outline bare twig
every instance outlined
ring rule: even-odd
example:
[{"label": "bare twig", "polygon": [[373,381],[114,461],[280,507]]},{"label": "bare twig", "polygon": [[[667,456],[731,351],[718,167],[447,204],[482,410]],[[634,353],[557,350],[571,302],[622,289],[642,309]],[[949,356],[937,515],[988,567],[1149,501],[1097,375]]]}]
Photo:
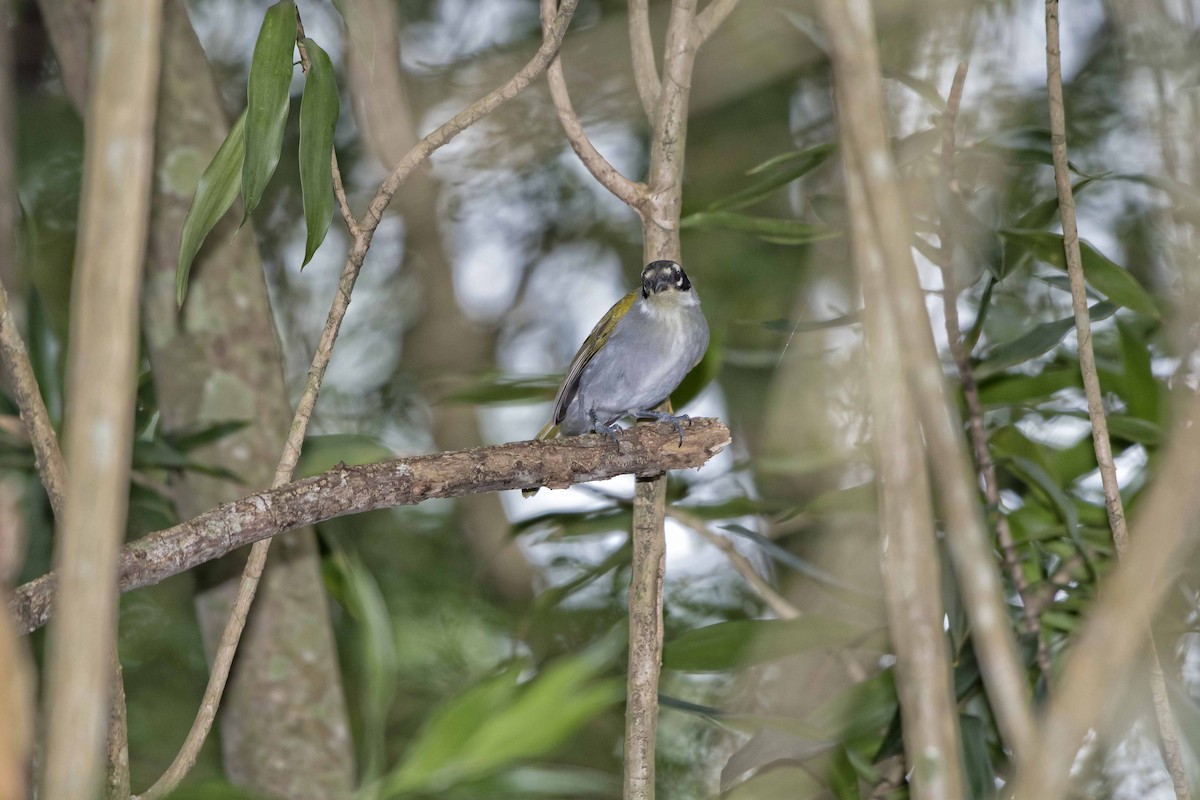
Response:
[{"label": "bare twig", "polygon": [[729,538],[717,532],[701,517],[679,508],[673,507],[667,510],[667,514],[692,529],[699,535],[722,552],[733,567],[751,588],[780,619],[793,619],[800,616],[800,611],[777,591],[758,572],[747,558],[737,550]]},{"label": "bare twig", "polygon": [[629,0],[629,30],[635,83],[642,106],[648,120],[653,122],[656,116],[656,109],[661,86],[654,50],[649,14],[648,0]]},{"label": "bare twig", "polygon": [[[1022,601],[1022,611],[1027,630],[1036,637],[1036,658],[1044,681],[1048,687],[1051,678],[1049,652],[1042,635],[1038,616],[1006,516],[1001,509],[998,478],[988,444],[978,386],[961,332],[957,305],[958,295],[953,266],[953,233],[946,214],[942,212],[939,223],[939,264],[943,278],[943,304],[945,312],[945,328],[951,354],[957,368],[966,405],[976,466],[983,479],[985,497],[990,511],[994,516],[1001,553],[1010,578]],[[943,116],[941,162],[943,188],[951,195],[959,195],[955,169],[955,127],[968,66],[963,62],[956,71]]]},{"label": "bare twig", "polygon": [[[1067,151],[1064,101],[1061,71],[1058,0],[1046,0],[1047,80],[1053,164],[1078,345],[1078,356],[1092,429],[1092,436],[1105,498],[1105,505],[1118,559],[1128,558],[1129,539],[1110,440],[1092,340],[1086,286],[1079,245],[1078,230]],[[1176,725],[1170,706],[1161,666],[1153,640],[1148,638],[1150,663],[1149,680],[1164,758],[1178,800],[1187,800],[1190,796],[1186,766],[1183,761]]]},{"label": "bare twig", "polygon": [[56,519],[61,520],[66,489],[66,467],[25,346],[12,314],[6,289],[0,283],[0,355],[11,382],[13,395],[33,447],[38,475],[47,493]]},{"label": "bare twig", "polygon": [[[121,592],[155,584],[259,540],[344,515],[476,493],[542,486],[557,488],[624,474],[657,474],[666,470],[698,467],[730,443],[729,429],[717,420],[696,417],[690,421],[682,447],[670,426],[642,424],[618,434],[619,450],[606,438],[591,436],[514,443],[391,460],[363,466],[343,467],[222,505],[179,525],[141,537],[123,548],[116,569]],[[21,633],[30,633],[51,617],[58,574],[50,573],[16,588],[9,607]]]},{"label": "bare twig", "polygon": [[628,800],[653,800],[655,789],[655,746],[658,706],[658,683],[661,669],[663,638],[663,586],[665,566],[665,540],[662,529],[666,503],[666,476],[655,479],[644,479],[637,482],[633,506],[632,561],[628,598],[629,632],[626,726],[624,754],[624,797]]},{"label": "bare twig", "polygon": [[132,440],[138,345],[138,299],[148,219],[160,50],[161,3],[125,0],[105,0],[98,6],[94,27],[93,90],[89,93],[80,236],[75,273],[69,348],[66,447],[74,487],[67,495],[56,541],[56,563],[61,576],[59,618],[48,640],[46,753],[39,796],[69,800],[91,800],[99,783],[101,742],[115,629],[117,592],[112,580],[125,525]]},{"label": "bare twig", "polygon": [[961,436],[961,426],[946,394],[941,366],[911,253],[911,229],[891,154],[883,117],[883,90],[871,8],[867,0],[823,0],[820,6],[837,68],[839,119],[848,132],[849,144],[861,160],[866,202],[876,227],[887,269],[890,296],[902,342],[907,375],[929,451],[929,457],[947,523],[947,543],[980,657],[984,682],[1004,741],[1020,764],[1035,731],[1027,679],[1018,655],[973,480],[974,469]]},{"label": "bare twig", "polygon": [[108,694],[108,712],[105,756],[106,760],[104,800],[130,800],[130,788],[126,697],[123,682],[123,672],[115,647],[110,659]]},{"label": "bare twig", "polygon": [[[640,209],[644,199],[645,187],[621,174],[592,144],[573,108],[563,74],[561,56],[555,56],[547,68],[547,79],[553,101],[561,124],[574,151],[593,177],[618,198],[635,209]],[[555,17],[557,0],[541,0],[540,6],[545,37],[550,35],[549,28]]]},{"label": "bare twig", "polygon": [[696,35],[696,44],[699,45],[705,42],[721,25],[737,5],[738,0],[713,0],[704,9],[697,14],[694,24]]},{"label": "bare twig", "polygon": [[[523,90],[544,71],[560,47],[578,0],[564,0],[557,16],[545,32],[541,46],[531,60],[508,81],[423,138],[399,163],[381,185],[354,234],[329,314],[322,332],[272,485],[277,488],[289,482],[299,457],[303,441],[338,334],[350,301],[351,294],[375,231],[391,199],[410,173],[440,147]],[[243,629],[266,562],[270,540],[265,538],[252,547],[242,574],[242,581],[213,660],[209,682],[199,710],[183,746],[163,776],[142,796],[143,800],[157,800],[172,791],[193,766],[214,719]]]}]

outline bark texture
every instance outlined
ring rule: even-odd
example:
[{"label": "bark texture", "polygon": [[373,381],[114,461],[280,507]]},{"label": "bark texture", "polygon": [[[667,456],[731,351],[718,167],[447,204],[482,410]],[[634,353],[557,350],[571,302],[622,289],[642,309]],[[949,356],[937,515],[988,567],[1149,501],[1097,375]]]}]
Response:
[{"label": "bark texture", "polygon": [[[199,174],[228,131],[213,78],[181,2],[167,0],[163,44],[163,73],[152,237],[148,254],[145,299],[145,330],[164,430],[178,433],[236,419],[247,426],[196,453],[198,459],[229,469],[242,479],[242,485],[189,472],[175,482],[181,516],[190,517],[270,483],[291,417],[267,291],[251,227],[236,234],[234,214],[214,230],[194,265],[187,303],[181,313],[175,309],[174,277],[180,232]],[[340,675],[312,529],[303,529],[280,538],[268,563],[262,595],[254,607],[220,715],[222,750],[226,771],[232,781],[254,791],[291,798],[345,797],[353,788],[355,771]],[[216,584],[197,596],[197,609],[210,659],[237,589],[236,564],[229,564]]]}]

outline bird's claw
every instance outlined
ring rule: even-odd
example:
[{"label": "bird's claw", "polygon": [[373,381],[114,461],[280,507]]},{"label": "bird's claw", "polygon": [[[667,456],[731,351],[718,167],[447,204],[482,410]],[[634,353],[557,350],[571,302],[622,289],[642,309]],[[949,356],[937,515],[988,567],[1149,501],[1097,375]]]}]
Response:
[{"label": "bird's claw", "polygon": [[674,415],[667,413],[648,410],[642,410],[634,413],[635,418],[653,420],[657,422],[664,422],[671,425],[678,435],[679,439],[679,446],[682,447],[683,441],[683,421],[691,422],[689,415]]}]

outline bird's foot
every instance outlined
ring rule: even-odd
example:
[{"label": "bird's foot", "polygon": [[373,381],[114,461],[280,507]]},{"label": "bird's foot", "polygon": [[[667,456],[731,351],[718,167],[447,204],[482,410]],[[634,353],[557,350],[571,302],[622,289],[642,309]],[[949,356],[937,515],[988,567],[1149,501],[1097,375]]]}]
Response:
[{"label": "bird's foot", "polygon": [[679,438],[679,445],[681,448],[683,441],[683,421],[690,421],[689,415],[673,415],[669,413],[650,410],[638,410],[633,412],[634,418],[640,420],[644,419],[667,423],[671,425],[677,433]]},{"label": "bird's foot", "polygon": [[593,412],[591,416],[592,427],[595,432],[610,439],[617,448],[619,453],[620,445],[617,434],[621,430],[617,425],[600,421]]}]

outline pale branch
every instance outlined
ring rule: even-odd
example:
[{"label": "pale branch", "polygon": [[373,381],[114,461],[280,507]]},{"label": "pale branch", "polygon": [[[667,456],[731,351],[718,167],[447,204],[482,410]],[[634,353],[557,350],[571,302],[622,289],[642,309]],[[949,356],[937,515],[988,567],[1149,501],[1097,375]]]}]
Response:
[{"label": "pale branch", "polygon": [[684,524],[722,552],[731,565],[775,615],[781,619],[794,619],[801,615],[800,610],[779,593],[755,568],[751,561],[737,549],[729,538],[712,529],[708,522],[699,516],[683,509],[672,507],[667,510],[667,515]]},{"label": "pale branch", "polygon": [[[1111,445],[1092,339],[1086,283],[1084,276],[1066,140],[1066,129],[1059,35],[1059,0],[1046,0],[1046,35],[1047,83],[1053,165],[1077,338],[1078,357],[1091,426],[1095,453],[1102,482],[1106,509],[1117,557],[1121,561],[1129,555],[1129,538]],[[1177,800],[1188,800],[1191,795],[1187,772],[1159,658],[1152,636],[1147,635],[1146,640],[1150,663],[1148,676],[1165,764],[1170,775]]]},{"label": "pale branch", "polygon": [[625,800],[653,800],[655,793],[656,740],[659,684],[663,646],[663,592],[666,552],[664,526],[667,484],[662,478],[637,481],[633,505],[631,574],[627,600],[629,623],[627,694],[623,776]]},{"label": "pale branch", "polygon": [[980,510],[973,465],[961,436],[962,426],[945,390],[943,373],[911,252],[911,228],[882,117],[883,91],[871,9],[866,0],[822,2],[831,48],[847,73],[847,90],[839,94],[839,123],[849,128],[848,145],[860,153],[866,201],[878,231],[887,269],[889,290],[903,342],[902,350],[948,531],[946,541],[971,626],[987,693],[1005,744],[1020,764],[1036,731],[1025,670],[1018,653],[988,535]]},{"label": "pale branch", "polygon": [[[309,370],[272,484],[275,489],[289,482],[299,457],[305,435],[340,328],[350,302],[351,294],[376,229],[394,194],[417,166],[467,128],[527,88],[543,71],[557,52],[579,0],[563,0],[559,13],[544,33],[542,43],[532,58],[509,80],[427,135],[406,154],[383,182],[355,230],[329,313]],[[214,656],[209,679],[199,710],[184,744],[164,774],[141,796],[141,800],[158,800],[171,792],[193,766],[215,718],[229,673],[266,561],[271,539],[262,539],[251,548],[231,611]]]},{"label": "pale branch", "polygon": [[[998,477],[989,447],[978,386],[968,352],[962,336],[957,304],[959,293],[955,281],[953,253],[955,245],[952,228],[945,212],[939,219],[937,261],[943,277],[943,300],[945,328],[951,355],[957,369],[968,414],[972,448],[977,469],[983,481],[985,498],[990,512],[994,515],[997,537],[1004,563],[1014,587],[1022,600],[1021,609],[1027,630],[1035,637],[1037,662],[1044,681],[1048,688],[1051,678],[1051,666],[1047,644],[1042,635],[1037,605],[1030,601],[1032,597],[1008,522],[1007,516],[1001,508]],[[942,188],[954,199],[960,195],[955,166],[956,136],[955,129],[968,66],[964,62],[957,67],[942,119],[941,164]]]},{"label": "pale branch", "polygon": [[[572,105],[563,73],[561,57],[556,55],[547,66],[547,80],[554,105],[561,125],[574,152],[595,179],[615,196],[636,210],[640,210],[644,201],[645,187],[621,174],[594,146],[587,135]],[[557,0],[541,0],[540,6],[545,36],[550,35]]]},{"label": "pale branch", "polygon": [[631,46],[634,77],[637,91],[646,117],[652,124],[655,118],[661,85],[656,62],[649,15],[649,0],[629,0],[628,9],[629,34]]},{"label": "pale branch", "polygon": [[80,207],[80,227],[74,267],[68,348],[66,426],[63,446],[73,486],[66,496],[54,543],[54,561],[61,577],[61,614],[47,636],[45,745],[38,796],[60,800],[92,800],[100,783],[100,760],[112,660],[115,652],[117,594],[112,580],[127,518],[139,337],[139,300],[149,217],[161,49],[162,3],[133,0],[106,0],[98,4],[93,27],[92,70],[85,119],[86,139]]},{"label": "pale branch", "polygon": [[66,493],[67,475],[65,463],[30,361],[28,353],[11,311],[6,288],[0,283],[0,358],[10,379],[13,398],[17,405],[34,451],[37,472],[49,499],[55,518],[61,520]]},{"label": "pale branch", "polygon": [[703,44],[721,25],[737,5],[738,0],[713,0],[704,9],[697,14],[694,23],[694,27],[697,45]]},{"label": "pale branch", "polygon": [[[866,375],[869,390],[879,512],[881,571],[889,627],[896,652],[896,688],[904,721],[903,736],[905,759],[912,773],[912,791],[916,797],[962,798],[964,786],[959,727],[947,641],[943,626],[945,614],[930,484],[914,402],[914,392],[906,379],[898,317],[888,288],[887,261],[883,253],[877,224],[865,199],[867,193],[862,154],[850,144],[849,126],[843,119],[840,129],[846,185],[851,256],[863,291]],[[838,108],[850,87],[836,55],[833,60]],[[827,10],[822,17],[830,24]]]},{"label": "pale branch", "polygon": [[[343,467],[222,505],[188,521],[130,542],[120,553],[117,582],[123,592],[155,584],[254,542],[343,515],[477,493],[544,486],[559,488],[623,474],[652,475],[668,470],[698,467],[725,448],[731,440],[728,428],[718,420],[697,417],[687,422],[682,447],[674,430],[666,424],[642,424],[618,434],[619,446],[599,435],[521,442],[391,460],[363,466]],[[58,577],[52,572],[15,589],[9,608],[22,634],[37,629],[51,617]]]}]

